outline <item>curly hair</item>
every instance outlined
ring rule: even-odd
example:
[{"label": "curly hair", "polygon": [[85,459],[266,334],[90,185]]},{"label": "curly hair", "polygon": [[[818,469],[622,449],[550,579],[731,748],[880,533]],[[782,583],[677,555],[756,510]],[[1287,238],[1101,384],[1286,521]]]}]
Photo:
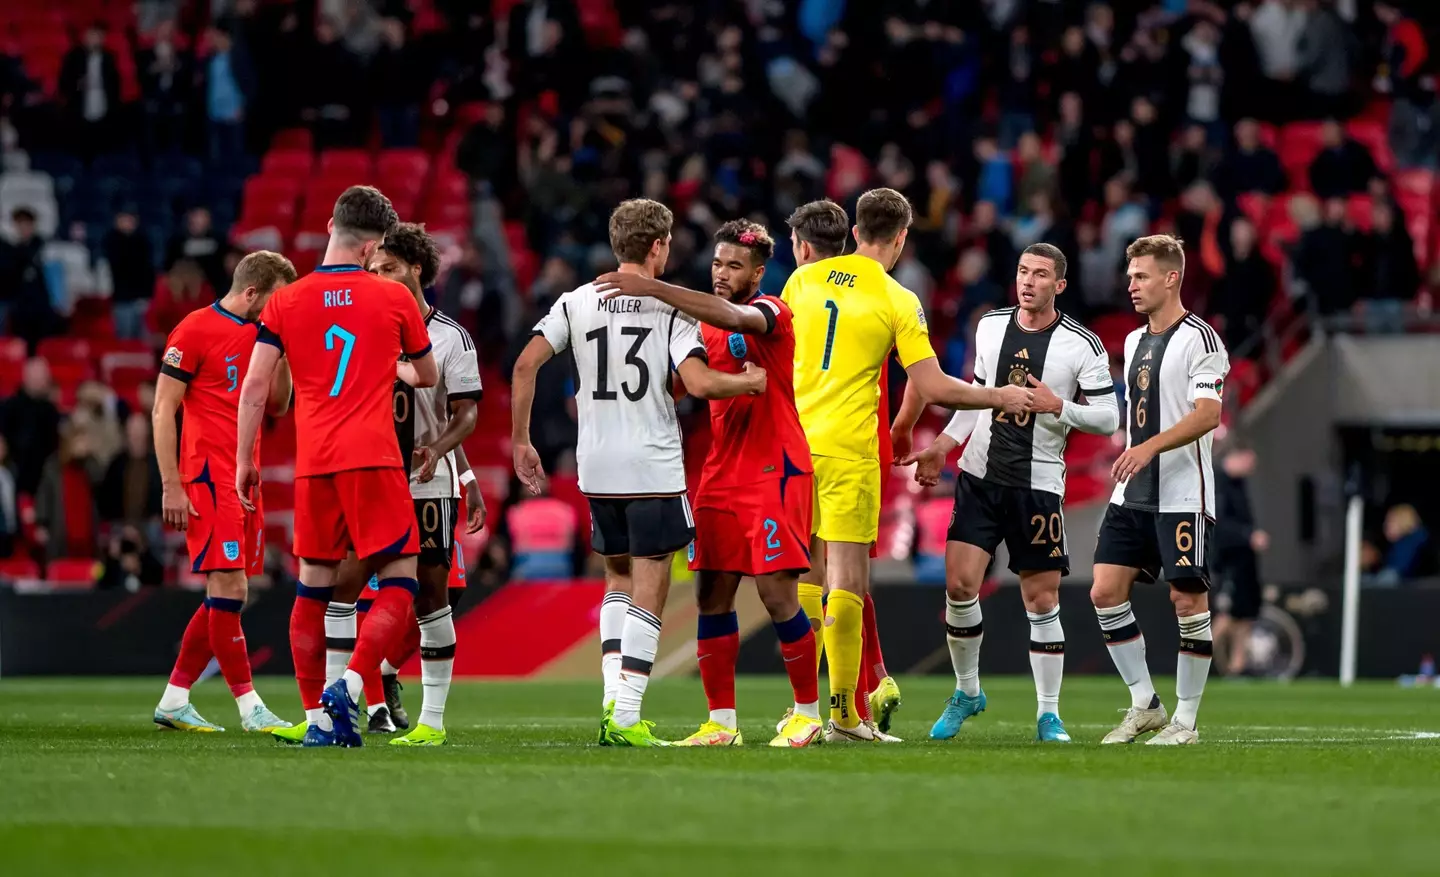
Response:
[{"label": "curly hair", "polygon": [[427,233],[422,223],[399,222],[386,235],[381,245],[382,249],[407,265],[421,267],[419,281],[422,288],[430,287],[437,277],[440,265],[440,254],[434,239]]},{"label": "curly hair", "polygon": [[753,253],[755,264],[765,264],[774,254],[774,241],[765,227],[748,219],[737,219],[725,223],[714,233],[714,240],[716,244],[726,243],[744,248]]}]

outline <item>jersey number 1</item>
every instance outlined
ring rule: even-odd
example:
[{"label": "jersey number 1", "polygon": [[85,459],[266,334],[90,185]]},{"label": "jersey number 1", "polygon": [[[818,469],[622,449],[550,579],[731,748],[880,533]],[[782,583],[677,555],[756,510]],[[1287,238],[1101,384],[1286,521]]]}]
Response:
[{"label": "jersey number 1", "polygon": [[336,397],[340,393],[350,360],[356,338],[353,334],[336,324],[332,324],[326,331],[324,338],[327,351],[333,351],[337,341],[342,345],[341,354],[337,366],[335,378],[329,393],[329,397]]}]

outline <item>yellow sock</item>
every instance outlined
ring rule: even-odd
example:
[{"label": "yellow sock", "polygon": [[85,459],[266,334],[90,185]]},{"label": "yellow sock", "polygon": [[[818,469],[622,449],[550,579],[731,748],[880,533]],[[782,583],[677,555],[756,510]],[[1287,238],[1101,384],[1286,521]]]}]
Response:
[{"label": "yellow sock", "polygon": [[797,585],[799,604],[810,621],[816,637],[816,671],[818,675],[824,648],[824,639],[823,628],[825,612],[823,587],[820,585],[801,582]]},{"label": "yellow sock", "polygon": [[855,693],[861,660],[864,603],[860,596],[844,591],[834,590],[828,596],[824,635],[829,655],[829,684],[831,695],[831,719],[840,727],[855,727],[859,721],[852,702]]}]

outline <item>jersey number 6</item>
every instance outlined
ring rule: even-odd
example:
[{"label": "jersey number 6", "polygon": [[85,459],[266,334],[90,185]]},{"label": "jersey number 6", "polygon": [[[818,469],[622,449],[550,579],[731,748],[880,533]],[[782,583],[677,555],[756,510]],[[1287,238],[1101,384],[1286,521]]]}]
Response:
[{"label": "jersey number 6", "polygon": [[326,351],[333,351],[337,341],[341,343],[342,347],[334,381],[329,393],[329,397],[335,397],[339,395],[346,374],[356,338],[353,334],[336,324],[332,324],[327,330],[324,336]]}]

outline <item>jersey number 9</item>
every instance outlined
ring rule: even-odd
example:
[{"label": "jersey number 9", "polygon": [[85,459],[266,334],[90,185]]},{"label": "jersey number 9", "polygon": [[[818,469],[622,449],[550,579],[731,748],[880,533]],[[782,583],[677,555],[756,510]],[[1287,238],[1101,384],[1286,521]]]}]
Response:
[{"label": "jersey number 9", "polygon": [[227,392],[232,392],[236,390],[238,383],[238,366],[234,365],[229,365],[226,369],[226,377],[229,382],[229,386],[227,388]]}]

